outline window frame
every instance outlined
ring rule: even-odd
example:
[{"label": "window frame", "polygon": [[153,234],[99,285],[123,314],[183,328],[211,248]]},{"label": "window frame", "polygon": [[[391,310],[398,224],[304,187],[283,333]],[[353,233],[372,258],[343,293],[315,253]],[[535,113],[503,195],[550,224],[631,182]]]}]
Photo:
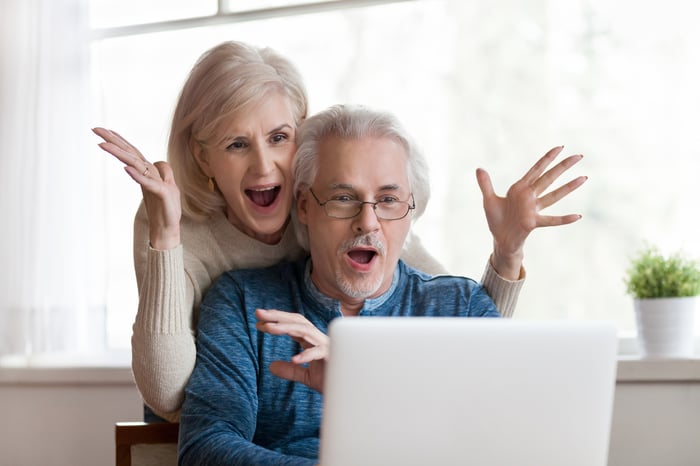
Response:
[{"label": "window frame", "polygon": [[[417,0],[347,0],[320,2],[310,2],[299,5],[251,10],[243,12],[234,12],[226,11],[224,0],[218,0],[218,9],[215,15],[204,17],[194,17],[171,21],[167,21],[142,24],[134,24],[121,27],[94,29],[90,31],[90,42],[111,38],[178,30],[240,22],[310,13],[314,13],[341,9],[360,8],[373,5],[390,3],[413,2]],[[623,333],[619,333],[619,358],[633,358],[638,354],[636,336]],[[71,365],[69,361],[64,360],[57,362],[42,361],[37,359],[25,363],[30,366],[44,367],[56,364],[60,366]],[[696,357],[699,353],[700,338],[696,342]],[[119,364],[123,364],[128,359],[122,354]],[[105,355],[104,362],[111,359],[109,355]],[[100,364],[96,359],[89,364]],[[111,366],[108,361],[103,363]]]}]

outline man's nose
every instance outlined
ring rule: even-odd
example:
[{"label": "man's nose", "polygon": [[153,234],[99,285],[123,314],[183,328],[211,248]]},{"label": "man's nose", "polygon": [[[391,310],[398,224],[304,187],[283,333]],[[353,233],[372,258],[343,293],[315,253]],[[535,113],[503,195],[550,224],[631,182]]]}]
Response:
[{"label": "man's nose", "polygon": [[375,210],[376,204],[367,202],[362,204],[360,207],[360,212],[357,216],[353,217],[353,230],[357,232],[366,233],[377,230],[379,227],[379,220]]}]

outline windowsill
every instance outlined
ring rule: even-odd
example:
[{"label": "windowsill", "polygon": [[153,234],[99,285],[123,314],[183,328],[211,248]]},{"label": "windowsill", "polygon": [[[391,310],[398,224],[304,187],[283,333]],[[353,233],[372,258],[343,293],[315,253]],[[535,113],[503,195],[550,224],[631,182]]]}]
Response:
[{"label": "windowsill", "polygon": [[644,359],[637,356],[619,356],[617,370],[617,383],[656,383],[679,382],[700,382],[700,356],[696,355],[694,358],[684,359]]},{"label": "windowsill", "polygon": [[28,357],[24,356],[17,356],[0,358],[0,386],[5,385],[37,386],[42,385],[77,386],[122,385],[134,385],[133,375],[130,367],[131,355],[129,350],[113,350],[97,353],[52,353]]},{"label": "windowsill", "polygon": [[[51,365],[38,365],[19,367],[0,366],[0,386],[5,385],[37,386],[44,385],[78,386],[121,385],[134,385],[133,375],[127,361],[119,365],[115,364],[109,365],[85,364],[85,360],[81,364],[59,365],[55,363]],[[636,356],[622,355],[618,357],[617,384],[642,383],[700,383],[700,354],[691,359],[643,359]]]},{"label": "windowsill", "polygon": [[0,386],[99,386],[119,386],[128,385],[136,387],[130,367],[26,367],[24,368],[0,368]]}]

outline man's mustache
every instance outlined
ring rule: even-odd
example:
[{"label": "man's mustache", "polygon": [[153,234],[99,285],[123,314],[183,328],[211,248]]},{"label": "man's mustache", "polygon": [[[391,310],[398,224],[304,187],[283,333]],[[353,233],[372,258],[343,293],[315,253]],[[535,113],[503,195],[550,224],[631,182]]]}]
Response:
[{"label": "man's mustache", "polygon": [[371,247],[377,250],[380,255],[384,256],[386,249],[384,244],[376,235],[372,234],[367,234],[360,236],[346,242],[341,245],[341,251],[344,253],[350,250],[360,247]]}]

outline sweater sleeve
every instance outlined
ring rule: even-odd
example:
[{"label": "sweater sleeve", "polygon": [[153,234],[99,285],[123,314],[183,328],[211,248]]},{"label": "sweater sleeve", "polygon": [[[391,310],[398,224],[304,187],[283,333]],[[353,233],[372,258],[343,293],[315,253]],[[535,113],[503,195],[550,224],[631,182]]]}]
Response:
[{"label": "sweater sleeve", "polygon": [[525,272],[522,267],[520,277],[517,281],[508,280],[498,275],[489,259],[481,281],[482,285],[494,302],[502,317],[512,317],[514,313],[517,302],[520,292],[525,280]]},{"label": "sweater sleeve", "polygon": [[137,386],[145,402],[159,415],[171,421],[177,421],[184,396],[184,388],[194,367],[196,352],[193,325],[193,283],[186,277],[182,245],[167,251],[153,250],[149,245],[148,222],[143,204],[137,214],[134,225],[134,263],[139,293],[139,302],[132,335],[132,368]]},{"label": "sweater sleeve", "polygon": [[178,451],[180,465],[287,465],[310,466],[316,462],[312,459],[282,454],[255,444],[253,440],[256,430],[259,403],[258,396],[258,363],[250,332],[257,331],[235,304],[239,300],[233,292],[234,287],[225,287],[225,293],[214,286],[201,307],[197,338],[197,362],[186,389],[186,395],[181,417]]}]

